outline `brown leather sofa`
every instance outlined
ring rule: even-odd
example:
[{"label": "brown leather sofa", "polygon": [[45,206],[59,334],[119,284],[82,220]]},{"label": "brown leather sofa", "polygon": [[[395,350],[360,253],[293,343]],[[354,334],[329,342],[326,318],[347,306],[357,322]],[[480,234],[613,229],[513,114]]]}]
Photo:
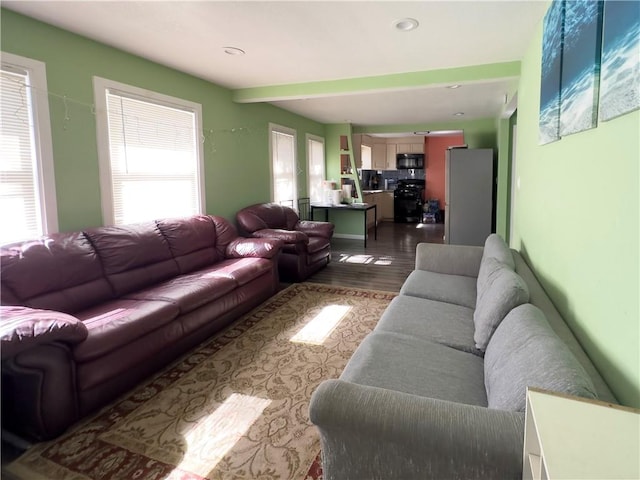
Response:
[{"label": "brown leather sofa", "polygon": [[295,211],[291,208],[277,204],[256,204],[245,208],[236,213],[236,219],[240,233],[245,236],[256,238],[275,238],[283,240],[284,244],[279,260],[279,272],[282,279],[292,281],[302,281],[328,264],[331,259],[331,247],[330,242],[334,232],[334,225],[328,222],[306,221],[301,221]]},{"label": "brown leather sofa", "polygon": [[219,216],[196,216],[122,226],[102,227],[81,232],[57,234],[36,240],[1,247],[1,291],[2,427],[25,438],[40,440],[55,437],[77,420],[109,402],[181,354],[195,346],[274,294],[278,287],[277,260],[283,241],[271,238],[248,239],[239,237],[234,226]]}]

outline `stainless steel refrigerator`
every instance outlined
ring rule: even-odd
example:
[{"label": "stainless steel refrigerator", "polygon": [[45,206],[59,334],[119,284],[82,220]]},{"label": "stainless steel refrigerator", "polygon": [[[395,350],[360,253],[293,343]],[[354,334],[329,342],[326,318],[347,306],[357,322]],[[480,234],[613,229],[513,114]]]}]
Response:
[{"label": "stainless steel refrigerator", "polygon": [[449,244],[470,245],[483,245],[492,228],[493,190],[494,177],[493,172],[493,150],[485,149],[451,148],[446,151],[445,178],[445,227],[444,242]]}]

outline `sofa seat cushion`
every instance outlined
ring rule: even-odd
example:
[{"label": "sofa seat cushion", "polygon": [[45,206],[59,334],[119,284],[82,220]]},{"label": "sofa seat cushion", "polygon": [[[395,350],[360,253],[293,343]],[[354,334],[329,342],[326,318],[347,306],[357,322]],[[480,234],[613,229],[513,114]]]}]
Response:
[{"label": "sofa seat cushion", "polygon": [[591,379],[567,346],[557,335],[550,326],[541,310],[533,305],[524,304],[511,311],[496,330],[487,347],[485,359],[485,382],[489,408],[524,412],[527,386],[589,398],[596,398],[595,388]]},{"label": "sofa seat cushion", "polygon": [[455,304],[470,308],[475,308],[477,295],[476,288],[477,279],[473,277],[445,274],[422,270],[414,270],[409,275],[401,288],[400,293],[406,295]]},{"label": "sofa seat cushion", "polygon": [[231,259],[225,260],[218,263],[213,266],[194,273],[193,275],[203,279],[228,279],[233,281],[236,287],[244,285],[258,278],[263,275],[272,273],[273,263],[268,259],[250,257],[252,258]]},{"label": "sofa seat cushion", "polygon": [[400,295],[392,300],[377,324],[375,331],[402,334],[448,346],[452,348],[482,356],[482,352],[475,347],[474,338],[473,310],[462,306],[404,295]]},{"label": "sofa seat cushion", "polygon": [[87,328],[88,334],[86,340],[76,346],[73,351],[74,357],[78,362],[86,362],[106,354],[129,343],[138,338],[174,320],[179,314],[179,309],[175,304],[161,301],[121,299],[104,303],[96,307],[79,312],[75,316],[82,321]]},{"label": "sofa seat cushion", "polygon": [[323,251],[330,248],[330,239],[323,237],[309,237],[309,242],[307,246],[307,251],[311,254]]},{"label": "sofa seat cushion", "polygon": [[237,288],[238,284],[234,279],[222,276],[210,276],[207,268],[199,271],[179,276],[139,291],[128,294],[123,298],[139,300],[161,301],[171,303],[177,306],[181,314],[189,312],[224,295]]},{"label": "sofa seat cushion", "polygon": [[340,378],[345,381],[431,398],[484,407],[487,403],[484,382],[483,361],[480,357],[435,343],[421,340],[404,335],[382,332],[373,332],[365,338],[349,361]]},{"label": "sofa seat cushion", "polygon": [[527,285],[519,275],[493,258],[487,258],[486,262],[496,265],[489,268],[490,274],[487,278],[486,289],[478,298],[474,315],[475,332],[474,337],[477,348],[484,351],[493,333],[500,323],[512,309],[529,301],[529,293]]}]

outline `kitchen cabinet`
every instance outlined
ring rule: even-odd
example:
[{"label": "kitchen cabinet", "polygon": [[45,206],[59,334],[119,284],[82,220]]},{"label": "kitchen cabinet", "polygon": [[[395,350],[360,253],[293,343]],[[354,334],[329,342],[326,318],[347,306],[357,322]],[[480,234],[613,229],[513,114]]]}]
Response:
[{"label": "kitchen cabinet", "polygon": [[[377,205],[376,193],[364,193],[363,198],[365,203],[373,205],[373,204]],[[374,218],[375,213],[373,209],[367,211],[367,229],[372,228],[375,224],[375,216]],[[377,208],[376,211],[380,211]]]},{"label": "kitchen cabinet", "polygon": [[395,144],[386,144],[386,170],[396,170],[396,165],[397,145]]},{"label": "kitchen cabinet", "polygon": [[371,148],[372,148],[372,170],[385,170],[387,166],[386,149],[386,144],[373,144]]},{"label": "kitchen cabinet", "polygon": [[394,221],[394,193],[391,191],[386,191],[379,194],[378,195],[377,207],[379,214],[380,219],[383,221]]},{"label": "kitchen cabinet", "polygon": [[397,154],[406,153],[420,153],[424,154],[424,143],[401,143],[397,145]]}]

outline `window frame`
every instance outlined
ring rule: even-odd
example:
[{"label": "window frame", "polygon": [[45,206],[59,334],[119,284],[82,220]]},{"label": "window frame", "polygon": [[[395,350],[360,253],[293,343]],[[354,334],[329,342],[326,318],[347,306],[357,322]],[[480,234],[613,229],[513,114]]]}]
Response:
[{"label": "window frame", "polygon": [[198,214],[204,214],[206,210],[206,204],[204,170],[204,157],[202,137],[202,105],[188,100],[137,87],[100,77],[94,75],[93,80],[99,167],[103,225],[115,225],[114,202],[113,196],[107,102],[107,91],[118,92],[133,99],[161,106],[191,111],[194,113],[196,126],[196,141],[197,163],[196,168],[197,184]]},{"label": "window frame", "polygon": [[28,72],[31,91],[32,109],[32,115],[34,123],[32,132],[34,143],[35,162],[37,197],[40,214],[40,222],[41,236],[59,232],[56,185],[50,113],[48,95],[48,87],[45,63],[37,60],[9,53],[2,51],[0,64],[15,69]]},{"label": "window frame", "polygon": [[293,136],[293,194],[294,198],[291,199],[294,209],[297,205],[298,199],[299,197],[298,192],[297,171],[298,167],[297,154],[297,130],[281,125],[269,122],[269,158],[270,180],[270,201],[275,203],[275,185],[273,157],[273,134],[274,132]]},{"label": "window frame", "polygon": [[[311,200],[311,176],[310,174],[312,165],[311,164],[311,142],[314,141],[321,143],[323,147],[322,172],[322,181],[326,180],[326,147],[325,138],[312,134],[307,133],[306,136],[307,159],[307,195]],[[320,189],[322,189],[322,185],[320,185]]]}]

